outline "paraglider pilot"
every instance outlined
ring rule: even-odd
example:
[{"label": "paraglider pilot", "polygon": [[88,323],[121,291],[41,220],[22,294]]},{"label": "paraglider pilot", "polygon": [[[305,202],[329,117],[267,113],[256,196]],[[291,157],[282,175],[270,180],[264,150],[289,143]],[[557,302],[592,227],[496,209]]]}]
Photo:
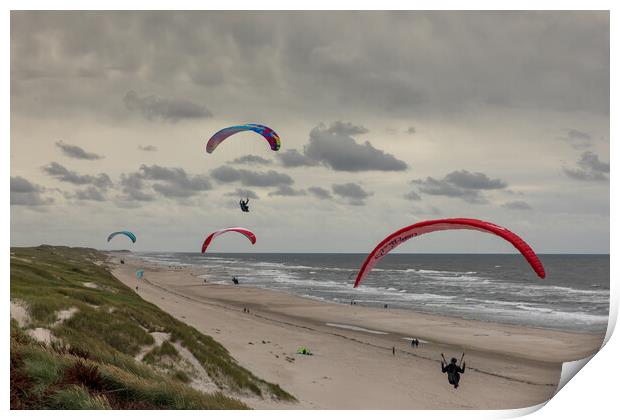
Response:
[{"label": "paraglider pilot", "polygon": [[[455,389],[458,388],[460,379],[460,374],[465,372],[465,363],[463,362],[461,368],[460,362],[457,366],[457,359],[453,357],[450,362],[450,364],[447,363],[442,352],[441,356],[443,360],[441,363],[442,373],[447,373],[449,383],[454,386]],[[462,356],[461,361],[462,363],[463,358]]]},{"label": "paraglider pilot", "polygon": [[245,212],[249,212],[249,206],[248,208],[249,198],[246,198],[246,200],[240,200],[239,204],[242,211]]}]

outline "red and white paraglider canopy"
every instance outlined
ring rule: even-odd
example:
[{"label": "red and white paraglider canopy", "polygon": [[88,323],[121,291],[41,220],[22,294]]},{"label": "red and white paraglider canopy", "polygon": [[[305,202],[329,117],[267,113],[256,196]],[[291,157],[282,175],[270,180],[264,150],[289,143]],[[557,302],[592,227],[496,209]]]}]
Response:
[{"label": "red and white paraglider canopy", "polygon": [[249,239],[252,244],[256,244],[256,237],[254,233],[249,230],[245,228],[239,227],[234,227],[230,228],[221,229],[212,233],[207,237],[202,246],[202,253],[204,253],[214,238],[224,233],[229,232],[237,232],[243,235]]},{"label": "red and white paraglider canopy", "polygon": [[541,278],[545,278],[545,270],[537,255],[527,243],[516,234],[503,227],[482,220],[462,218],[455,218],[451,219],[443,219],[423,221],[403,228],[391,234],[378,244],[372,252],[367,257],[360,269],[355,282],[354,287],[358,287],[364,279],[377,263],[386,255],[395,248],[404,242],[412,238],[428,233],[445,230],[455,230],[460,229],[475,230],[496,235],[511,243],[525,258],[536,273]]}]

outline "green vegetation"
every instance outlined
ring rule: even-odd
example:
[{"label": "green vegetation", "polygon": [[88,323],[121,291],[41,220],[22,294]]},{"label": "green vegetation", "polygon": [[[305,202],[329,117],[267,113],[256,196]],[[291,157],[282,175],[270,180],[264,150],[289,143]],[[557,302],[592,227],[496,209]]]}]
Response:
[{"label": "green vegetation", "polygon": [[[16,408],[47,408],[90,409],[107,408],[236,409],[247,408],[242,402],[224,395],[240,396],[244,395],[293,401],[293,397],[276,385],[263,381],[236,363],[225,348],[212,338],[175,319],[155,306],[143,300],[132,290],[113,277],[105,265],[106,256],[92,249],[42,246],[34,248],[11,248],[11,300],[26,307],[30,318],[21,326],[13,319],[11,323],[11,407]],[[208,374],[207,380],[215,384],[222,392],[207,395],[188,386],[197,373],[179,354],[177,346],[182,346],[192,354]],[[48,346],[34,341],[25,331],[32,328],[44,328],[51,331],[55,340]],[[157,332],[171,335],[160,346],[156,346],[152,334]],[[70,317],[59,321],[59,313],[73,309]],[[140,353],[144,355],[141,362],[136,359]]]},{"label": "green vegetation", "polygon": [[179,354],[177,350],[170,342],[171,341],[166,340],[159,346],[155,347],[144,356],[142,360],[147,363],[151,364],[155,364],[161,360],[166,357],[173,361],[178,360]]}]

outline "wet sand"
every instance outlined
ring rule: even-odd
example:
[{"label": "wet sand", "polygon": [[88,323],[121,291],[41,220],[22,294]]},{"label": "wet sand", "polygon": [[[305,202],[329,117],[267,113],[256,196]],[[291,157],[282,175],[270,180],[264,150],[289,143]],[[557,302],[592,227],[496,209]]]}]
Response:
[{"label": "wet sand", "polygon": [[[597,351],[605,334],[582,334],[547,330],[423,314],[407,310],[374,308],[330,303],[298,297],[290,294],[243,286],[213,284],[198,277],[204,273],[195,268],[171,268],[144,264],[124,255],[126,264],[118,265],[118,257],[111,257],[113,275],[134,290],[137,284],[140,296],[182,321],[213,337],[225,346],[239,363],[263,379],[279,384],[299,400],[295,405],[269,401],[246,401],[255,408],[290,409],[502,409],[529,407],[546,401],[554,394],[560,375],[562,362],[581,359]],[[467,370],[461,379],[461,386],[455,390],[440,369],[441,352],[448,358],[466,353]],[[312,356],[297,355],[295,350],[304,345],[313,352]],[[135,280],[135,270],[145,268],[145,279]],[[419,347],[412,349],[409,337],[421,339]]]}]

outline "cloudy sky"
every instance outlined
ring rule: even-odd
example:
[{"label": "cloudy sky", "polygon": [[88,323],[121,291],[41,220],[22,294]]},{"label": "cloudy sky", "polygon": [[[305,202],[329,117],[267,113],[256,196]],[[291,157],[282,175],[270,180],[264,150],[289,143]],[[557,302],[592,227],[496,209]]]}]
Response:
[{"label": "cloudy sky", "polygon": [[[468,216],[493,221],[518,233],[539,252],[609,252],[609,14],[604,12],[330,12],[11,12],[11,245],[18,246],[46,243],[111,248],[104,240],[110,231],[129,228],[139,236],[134,250],[197,251],[206,234],[221,227],[242,226],[253,229],[259,240],[252,249],[242,237],[219,237],[212,251],[267,252],[368,252],[391,231],[424,219]],[[399,252],[512,252],[511,248],[495,237],[469,232],[444,232],[410,241]],[[222,144],[212,155],[204,152],[207,139],[222,127],[242,123],[261,123],[271,127],[282,137],[282,150],[274,153],[258,135],[244,132]],[[249,196],[251,213],[241,213],[237,200]],[[120,238],[115,247],[131,247]]]}]

